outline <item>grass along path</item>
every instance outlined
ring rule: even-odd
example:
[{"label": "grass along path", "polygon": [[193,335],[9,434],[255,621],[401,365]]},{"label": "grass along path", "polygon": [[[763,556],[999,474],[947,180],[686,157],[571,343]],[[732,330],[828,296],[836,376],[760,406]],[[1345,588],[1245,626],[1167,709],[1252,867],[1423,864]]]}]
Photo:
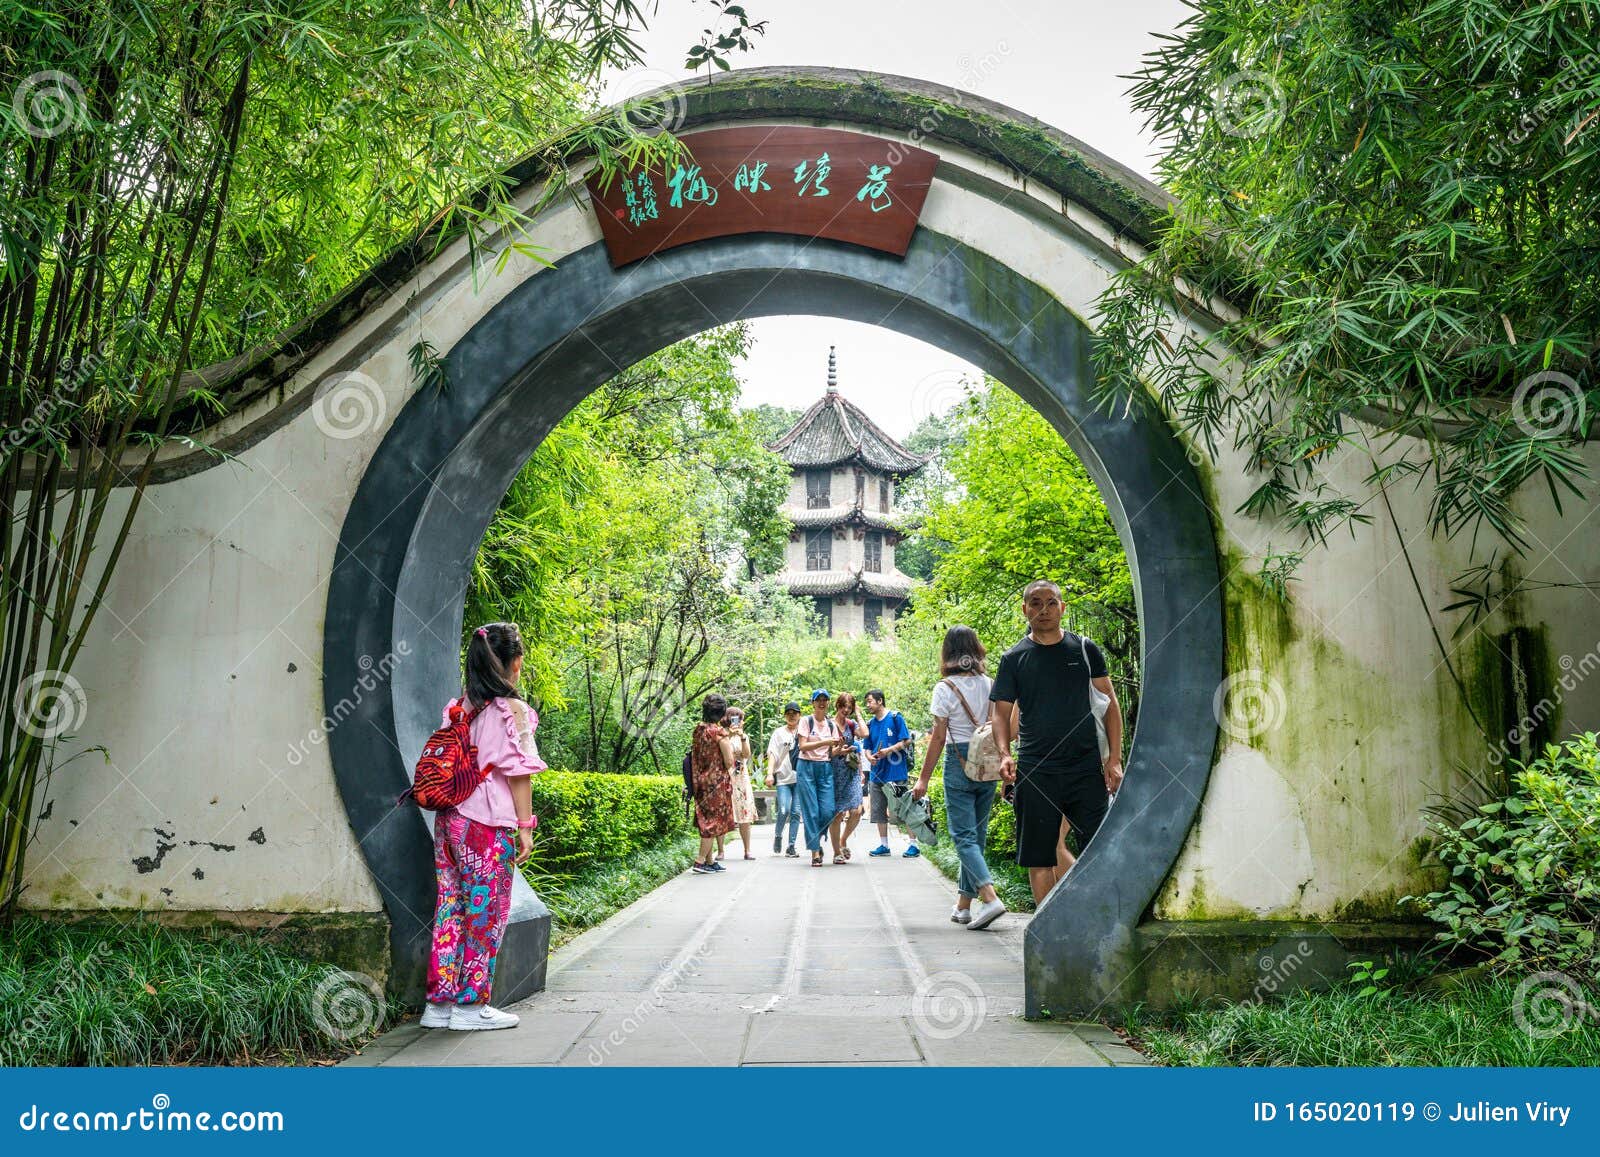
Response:
[{"label": "grass along path", "polygon": [[301,1064],[346,1055],[385,1027],[397,1012],[358,978],[335,967],[290,956],[257,936],[227,931],[174,930],[149,921],[88,920],[68,924],[20,914],[0,935],[0,1063],[9,1066],[212,1064]]},{"label": "grass along path", "polygon": [[[1126,1025],[1143,1051],[1165,1064],[1187,1066],[1600,1066],[1600,1026],[1577,1015],[1564,1030],[1546,1037],[1524,1031],[1515,1012],[1518,980],[1501,978],[1443,991],[1394,989],[1377,998],[1360,996],[1353,984],[1321,993],[1294,993],[1266,1003],[1191,1009],[1165,1015],[1131,1015]],[[1536,1027],[1557,1028],[1559,1019],[1534,1022]]]},{"label": "grass along path", "polygon": [[552,951],[682,873],[691,861],[698,843],[694,835],[677,835],[614,860],[597,862],[570,876],[528,873],[529,882],[553,912]]}]

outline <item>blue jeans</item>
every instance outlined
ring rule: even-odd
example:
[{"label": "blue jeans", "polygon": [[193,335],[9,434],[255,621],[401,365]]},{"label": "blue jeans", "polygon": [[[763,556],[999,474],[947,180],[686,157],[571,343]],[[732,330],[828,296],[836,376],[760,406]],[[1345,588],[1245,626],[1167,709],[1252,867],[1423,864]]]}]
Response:
[{"label": "blue jeans", "polygon": [[958,891],[963,897],[976,897],[982,887],[993,883],[984,854],[990,814],[996,795],[997,783],[981,783],[970,780],[961,768],[960,760],[966,757],[966,744],[948,743],[945,750],[943,779],[945,795],[947,829],[959,858]]},{"label": "blue jeans", "polygon": [[796,842],[801,816],[797,784],[784,784],[780,783],[776,785],[775,804],[775,839],[782,843],[783,829],[787,822],[789,829],[787,844],[793,846]]},{"label": "blue jeans", "polygon": [[806,847],[813,852],[820,851],[823,837],[836,814],[832,764],[828,761],[800,759],[796,768],[797,776],[795,787],[804,824]]}]

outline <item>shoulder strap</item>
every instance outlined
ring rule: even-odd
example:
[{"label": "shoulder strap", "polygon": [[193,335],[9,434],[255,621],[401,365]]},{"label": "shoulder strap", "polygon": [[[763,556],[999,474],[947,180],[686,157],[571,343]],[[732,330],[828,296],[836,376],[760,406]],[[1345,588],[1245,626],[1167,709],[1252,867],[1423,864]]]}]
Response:
[{"label": "shoulder strap", "polygon": [[970,722],[974,728],[981,726],[962,693],[949,678],[945,678],[940,681],[950,687],[951,691],[955,694]]}]

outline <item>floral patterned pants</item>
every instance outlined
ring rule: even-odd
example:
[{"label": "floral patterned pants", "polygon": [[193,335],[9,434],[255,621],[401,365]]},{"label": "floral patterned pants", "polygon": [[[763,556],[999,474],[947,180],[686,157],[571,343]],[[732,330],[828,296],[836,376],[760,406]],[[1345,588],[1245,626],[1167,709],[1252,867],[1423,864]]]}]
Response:
[{"label": "floral patterned pants", "polygon": [[478,823],[451,810],[435,814],[435,863],[438,887],[426,999],[432,1003],[454,1002],[465,1005],[488,1000],[491,991],[496,957],[508,923],[516,846],[510,831]]}]

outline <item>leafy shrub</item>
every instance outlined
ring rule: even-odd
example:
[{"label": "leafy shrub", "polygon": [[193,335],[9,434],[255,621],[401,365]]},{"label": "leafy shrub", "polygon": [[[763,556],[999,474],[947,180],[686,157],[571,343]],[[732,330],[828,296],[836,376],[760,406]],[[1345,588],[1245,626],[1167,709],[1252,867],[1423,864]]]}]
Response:
[{"label": "leafy shrub", "polygon": [[1444,928],[1437,937],[1441,942],[1489,954],[1496,966],[1507,970],[1558,969],[1595,977],[1600,970],[1595,934],[1600,923],[1600,754],[1595,733],[1586,733],[1547,747],[1541,757],[1515,771],[1510,796],[1485,804],[1459,824],[1435,823],[1436,857],[1451,872],[1447,887],[1415,901]]},{"label": "leafy shrub", "polygon": [[621,775],[604,773],[547,771],[532,777],[532,807],[539,820],[536,861],[542,871],[571,875],[597,863],[618,859],[688,830],[681,796],[682,780],[669,776]]}]

